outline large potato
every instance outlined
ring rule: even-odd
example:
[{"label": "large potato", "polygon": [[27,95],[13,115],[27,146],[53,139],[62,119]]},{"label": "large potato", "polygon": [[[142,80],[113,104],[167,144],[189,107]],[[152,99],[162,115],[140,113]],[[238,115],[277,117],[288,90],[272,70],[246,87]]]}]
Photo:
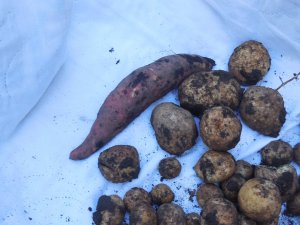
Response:
[{"label": "large potato", "polygon": [[135,188],[132,188],[125,193],[124,198],[123,200],[126,208],[129,212],[137,206],[138,204],[143,203],[150,205],[151,205],[152,201],[151,196],[147,191],[142,188],[137,187],[133,187]]}]

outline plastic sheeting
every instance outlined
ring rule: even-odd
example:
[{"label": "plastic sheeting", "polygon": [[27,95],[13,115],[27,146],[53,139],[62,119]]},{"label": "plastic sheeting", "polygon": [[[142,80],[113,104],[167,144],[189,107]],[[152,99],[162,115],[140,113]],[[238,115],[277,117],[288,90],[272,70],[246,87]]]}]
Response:
[{"label": "plastic sheeting", "polygon": [[[217,64],[215,68],[227,70],[228,59],[234,48],[245,40],[253,39],[262,42],[268,49],[272,59],[271,70],[258,85],[275,88],[300,70],[300,4],[296,1],[265,0],[261,1],[198,1],[128,1],[79,0],[69,1],[4,1],[0,2],[0,44],[1,50],[0,79],[0,126],[1,130],[0,161],[0,222],[5,225],[18,224],[92,224],[91,213],[95,208],[99,195],[117,193],[121,198],[130,187],[138,186],[150,191],[153,185],[161,182],[157,167],[160,159],[169,155],[158,146],[149,120],[152,110],[158,103],[168,101],[178,103],[176,89],[154,103],[121,133],[102,149],[118,144],[127,144],[135,146],[139,151],[141,163],[141,171],[138,179],[122,184],[114,184],[106,181],[101,175],[97,166],[98,153],[83,161],[72,161],[68,159],[69,152],[83,141],[96,117],[97,112],[102,102],[119,81],[135,69],[166,55],[177,53],[191,53],[213,58]],[[179,158],[183,168],[180,176],[172,180],[163,180],[176,192],[175,202],[181,205],[186,212],[201,212],[194,197],[189,197],[202,181],[195,175],[192,167],[207,148],[199,138],[196,145]],[[300,141],[300,81],[293,81],[281,89],[287,112],[286,122],[278,138],[288,141],[292,146]],[[245,159],[252,163],[260,163],[259,149],[273,139],[259,134],[243,124],[243,129],[240,143],[230,152],[238,159]],[[289,218],[282,216],[279,224],[300,224],[299,218]]]}]

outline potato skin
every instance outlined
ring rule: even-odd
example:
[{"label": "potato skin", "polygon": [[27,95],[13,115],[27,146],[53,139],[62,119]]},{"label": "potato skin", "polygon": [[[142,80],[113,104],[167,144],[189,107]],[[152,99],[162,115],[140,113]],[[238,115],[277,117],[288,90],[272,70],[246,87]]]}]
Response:
[{"label": "potato skin", "polygon": [[160,147],[169,153],[176,155],[180,155],[190,148],[195,144],[198,134],[196,125],[192,114],[188,111],[172,103],[166,102],[168,103],[162,103],[155,107],[152,113],[151,118],[151,123],[154,129],[156,138]]},{"label": "potato skin", "polygon": [[239,214],[238,217],[238,225],[256,225],[258,224],[254,221],[248,218],[242,214]]},{"label": "potato skin", "polygon": [[282,165],[291,163],[293,159],[293,151],[291,145],[281,140],[276,140],[278,141],[273,141],[271,142],[261,149],[262,160],[262,164],[268,165],[269,166],[273,166],[277,167]]},{"label": "potato skin", "polygon": [[186,225],[200,225],[200,215],[196,213],[188,213],[190,214],[186,214]]},{"label": "potato skin", "polygon": [[259,178],[254,178],[247,181],[241,188],[238,195],[238,201],[240,209],[244,215],[257,222],[264,222],[269,221],[275,218],[279,215],[281,207],[281,199],[279,190],[277,186],[272,182],[268,180]]},{"label": "potato skin", "polygon": [[179,85],[187,77],[195,72],[211,70],[215,63],[212,59],[196,55],[180,54],[165,56],[148,65],[142,67],[135,70],[121,81],[115,89],[110,93],[101,106],[97,115],[97,118],[93,124],[89,133],[81,145],[74,149],[70,154],[70,159],[75,160],[85,159],[102,147],[125,128],[140,114],[151,104]]},{"label": "potato skin", "polygon": [[209,199],[214,198],[220,198],[224,197],[224,195],[221,189],[214,184],[204,183],[202,184],[201,184],[197,190],[196,195],[197,201],[200,207],[203,207],[204,205]]},{"label": "potato skin", "polygon": [[197,175],[207,183],[212,183],[221,182],[227,179],[231,176],[232,176],[235,170],[235,160],[233,156],[229,153],[227,152],[219,152],[210,150],[205,153],[202,156],[198,161],[194,167],[194,169]]},{"label": "potato skin", "polygon": [[244,94],[240,106],[240,114],[242,119],[249,127],[258,132],[265,135],[273,137],[277,137],[285,121],[286,112],[283,99],[279,92],[271,88],[255,86],[250,86]]},{"label": "potato skin", "polygon": [[297,192],[288,202],[287,200],[287,205],[286,207],[288,216],[289,215],[294,215],[299,216],[300,214],[300,192]]},{"label": "potato skin", "polygon": [[130,225],[156,225],[157,223],[157,218],[155,209],[150,205],[149,204],[141,203],[131,210],[130,215],[129,222],[130,220]]},{"label": "potato skin", "polygon": [[151,196],[147,191],[142,188],[137,187],[133,187],[135,188],[132,188],[126,192],[123,199],[126,208],[130,213],[131,211],[131,210],[137,207],[137,205],[141,204],[142,203],[146,204],[151,205],[152,201]]},{"label": "potato skin", "polygon": [[221,183],[221,187],[223,191],[225,198],[233,202],[235,202],[237,201],[238,193],[243,184],[246,182],[245,178],[238,174],[235,174],[229,178]]},{"label": "potato skin", "polygon": [[159,172],[162,177],[166,179],[171,179],[176,177],[180,174],[181,170],[181,165],[179,161],[174,157],[163,158],[159,163]]},{"label": "potato skin", "polygon": [[294,160],[299,166],[300,164],[300,143],[299,143],[295,145],[293,149],[294,151],[293,152],[294,156]]},{"label": "potato skin", "polygon": [[211,108],[215,106],[227,106],[234,110],[238,109],[241,99],[243,92],[237,80],[229,73],[225,71],[219,70],[213,71],[196,73],[190,76],[181,83],[178,90],[178,94],[181,107],[185,108],[197,116],[201,116],[205,110]]},{"label": "potato skin", "polygon": [[234,51],[230,57],[228,67],[230,72],[238,81],[244,85],[253,85],[263,78],[270,68],[271,63],[271,59],[269,54],[267,50],[262,43],[252,40],[245,42],[240,45],[234,49]]},{"label": "potato skin", "polygon": [[242,128],[241,122],[231,109],[227,107],[222,106],[218,106],[212,108],[205,111],[201,119],[200,124],[200,134],[202,138],[204,143],[211,149],[217,151],[227,151],[230,149],[235,147],[238,142],[239,142]]},{"label": "potato skin", "polygon": [[169,186],[165,184],[161,183],[156,185],[152,188],[152,189],[150,193],[152,198],[153,203],[159,205],[166,203],[169,203],[173,201],[175,196],[173,192]]},{"label": "potato skin", "polygon": [[137,178],[140,170],[140,165],[139,156],[137,150],[133,146],[125,145],[116,145],[106,150],[101,153],[98,159],[98,166],[103,176],[108,180],[114,183],[120,183],[130,181],[133,179]]},{"label": "potato skin", "polygon": [[251,178],[253,178],[254,174],[254,166],[247,162],[243,160],[237,160],[236,163],[236,167],[235,174],[239,174],[247,180]]},{"label": "potato skin", "polygon": [[175,225],[173,224],[180,225],[186,225],[186,221],[185,214],[183,210],[179,205],[172,203],[165,203],[160,206],[157,211],[158,225]]}]

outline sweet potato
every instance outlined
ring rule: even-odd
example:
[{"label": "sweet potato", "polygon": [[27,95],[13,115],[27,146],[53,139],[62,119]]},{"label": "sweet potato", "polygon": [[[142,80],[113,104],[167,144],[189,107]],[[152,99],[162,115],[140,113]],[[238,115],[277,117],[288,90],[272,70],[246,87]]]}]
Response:
[{"label": "sweet potato", "polygon": [[77,160],[86,158],[95,152],[109,141],[120,132],[152,103],[163,96],[171,90],[178,86],[184,79],[195,72],[211,70],[215,63],[212,59],[195,55],[181,54],[177,54],[161,58],[154,62],[138,69],[134,71],[122,80],[118,85],[109,95],[101,106],[96,119],[88,135],[82,144],[73,150],[70,154],[70,159]]}]

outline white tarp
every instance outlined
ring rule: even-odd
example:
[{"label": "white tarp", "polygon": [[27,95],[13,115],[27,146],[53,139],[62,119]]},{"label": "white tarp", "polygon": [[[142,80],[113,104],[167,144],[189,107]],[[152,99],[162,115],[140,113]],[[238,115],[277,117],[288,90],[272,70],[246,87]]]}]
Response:
[{"label": "white tarp", "polygon": [[[299,1],[263,0],[243,1],[215,0],[165,1],[161,0],[143,1],[118,0],[114,1],[94,0],[54,0],[42,1],[26,0],[22,1],[12,0],[8,1],[2,0],[0,6],[0,125],[1,132],[0,151],[0,224],[8,225],[23,224],[70,224],[75,225],[92,224],[90,206],[94,211],[99,195],[117,193],[122,197],[131,187],[138,186],[150,191],[153,184],[161,182],[157,167],[159,160],[169,155],[158,146],[149,120],[152,110],[158,103],[166,101],[178,102],[176,90],[153,104],[121,133],[102,149],[118,144],[127,144],[135,146],[139,151],[141,162],[141,171],[137,180],[122,184],[112,184],[102,177],[97,166],[98,152],[85,161],[72,161],[68,159],[69,152],[83,141],[96,117],[99,107],[106,97],[119,81],[135,69],[166,55],[177,53],[191,53],[213,58],[217,64],[215,69],[227,70],[228,59],[235,47],[244,41],[252,39],[262,42],[268,49],[272,59],[271,69],[264,79],[257,84],[274,88],[300,71],[300,5]],[[179,158],[183,168],[179,178],[163,181],[172,187],[176,195],[175,201],[183,207],[186,212],[200,212],[195,199],[189,200],[191,190],[195,190],[201,181],[195,174],[192,167],[207,148],[199,138],[195,146]],[[281,89],[287,112],[286,122],[279,137],[293,145],[300,142],[300,81],[293,81]],[[273,139],[259,134],[243,124],[243,129],[240,143],[230,152],[238,159],[244,158],[252,163],[260,163],[258,150]],[[289,218],[282,216],[280,224],[297,223],[298,218]]]}]

